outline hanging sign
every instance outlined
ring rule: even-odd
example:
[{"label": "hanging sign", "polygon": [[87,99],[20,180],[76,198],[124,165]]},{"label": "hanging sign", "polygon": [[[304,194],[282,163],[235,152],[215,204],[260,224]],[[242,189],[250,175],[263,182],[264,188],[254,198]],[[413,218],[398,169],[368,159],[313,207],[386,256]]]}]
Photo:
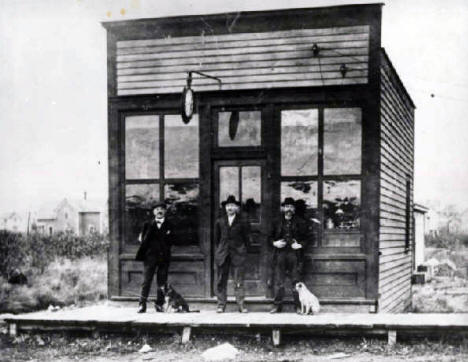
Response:
[{"label": "hanging sign", "polygon": [[188,124],[192,117],[194,112],[194,94],[193,90],[189,87],[184,87],[182,94],[182,100],[181,109],[182,119],[185,124]]}]

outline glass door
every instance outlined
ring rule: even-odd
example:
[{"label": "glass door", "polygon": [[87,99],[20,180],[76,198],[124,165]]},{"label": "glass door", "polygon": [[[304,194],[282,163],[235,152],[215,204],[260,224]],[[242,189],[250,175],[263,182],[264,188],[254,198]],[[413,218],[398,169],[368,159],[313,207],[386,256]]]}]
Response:
[{"label": "glass door", "polygon": [[[251,242],[245,266],[245,291],[247,297],[259,296],[263,298],[266,294],[266,277],[267,273],[266,256],[267,249],[266,238],[266,226],[265,199],[264,195],[265,191],[264,179],[265,165],[263,160],[224,160],[222,161],[215,161],[214,166],[215,178],[213,188],[214,186],[214,211],[215,220],[220,217],[223,217],[225,212],[222,206],[222,202],[226,200],[229,195],[234,195],[237,200],[241,202],[241,215],[250,222],[251,232],[250,238]],[[234,296],[231,278],[228,283],[228,296]],[[213,250],[217,241],[213,240]]]}]

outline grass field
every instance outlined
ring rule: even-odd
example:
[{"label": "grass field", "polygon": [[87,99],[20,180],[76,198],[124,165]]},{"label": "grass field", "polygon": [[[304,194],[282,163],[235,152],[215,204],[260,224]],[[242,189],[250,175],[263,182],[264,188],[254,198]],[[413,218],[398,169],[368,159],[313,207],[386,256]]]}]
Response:
[{"label": "grass field", "polygon": [[7,283],[5,279],[0,278],[0,313],[20,313],[46,309],[51,305],[58,306],[74,305],[78,306],[90,303],[94,303],[107,297],[107,260],[103,257],[84,257],[72,261],[66,258],[57,258],[45,268],[43,272],[37,271],[31,274],[26,285],[14,285]]}]

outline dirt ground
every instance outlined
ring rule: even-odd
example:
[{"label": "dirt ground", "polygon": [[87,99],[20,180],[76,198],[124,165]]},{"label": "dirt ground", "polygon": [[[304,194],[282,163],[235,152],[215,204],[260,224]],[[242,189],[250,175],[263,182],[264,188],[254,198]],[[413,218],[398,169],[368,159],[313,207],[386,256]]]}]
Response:
[{"label": "dirt ground", "polygon": [[[8,337],[6,328],[2,327],[0,333],[0,361],[117,361],[151,361],[166,362],[189,361],[203,361],[202,354],[205,350],[223,343],[229,343],[240,351],[234,361],[264,362],[268,361],[297,362],[330,361],[374,361],[379,362],[402,361],[468,361],[468,339],[407,340],[399,341],[394,347],[388,347],[386,339],[354,337],[327,337],[285,336],[281,347],[273,347],[269,335],[234,336],[230,335],[217,336],[209,335],[194,335],[188,344],[180,345],[180,335],[143,335],[139,336],[103,335],[93,337],[89,334],[51,333],[24,333],[15,338]],[[145,343],[151,347],[152,351],[143,354],[138,352]]]}]

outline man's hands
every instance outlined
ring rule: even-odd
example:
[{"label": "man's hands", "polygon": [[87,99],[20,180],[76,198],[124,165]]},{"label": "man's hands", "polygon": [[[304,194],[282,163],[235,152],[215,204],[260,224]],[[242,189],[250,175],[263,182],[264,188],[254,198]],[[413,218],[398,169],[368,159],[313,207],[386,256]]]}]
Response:
[{"label": "man's hands", "polygon": [[284,239],[280,239],[278,240],[277,240],[273,242],[273,246],[277,248],[284,248],[286,245],[286,241]]},{"label": "man's hands", "polygon": [[295,240],[294,240],[291,246],[292,249],[297,250],[302,248],[302,245],[300,244]]},{"label": "man's hands", "polygon": [[[286,245],[287,244],[285,240],[284,239],[280,239],[273,242],[273,246],[277,248],[284,248]],[[298,240],[293,239],[293,243],[291,244],[291,248],[295,250],[301,249],[302,247],[303,246],[296,241]]]}]

